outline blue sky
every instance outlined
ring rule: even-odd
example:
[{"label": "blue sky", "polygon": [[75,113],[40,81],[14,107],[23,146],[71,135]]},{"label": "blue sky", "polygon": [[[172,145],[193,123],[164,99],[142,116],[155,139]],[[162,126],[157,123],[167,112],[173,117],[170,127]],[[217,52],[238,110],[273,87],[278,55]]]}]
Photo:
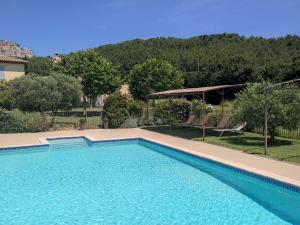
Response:
[{"label": "blue sky", "polygon": [[300,0],[84,0],[25,0],[0,0],[1,14],[1,20],[0,39],[14,40],[24,46],[32,49],[36,55],[51,55],[55,52],[67,53],[78,50],[94,47],[105,44],[115,43],[136,38],[166,37],[170,36],[184,38],[198,35],[231,32],[237,33],[247,36],[277,37],[292,34],[300,35]]}]

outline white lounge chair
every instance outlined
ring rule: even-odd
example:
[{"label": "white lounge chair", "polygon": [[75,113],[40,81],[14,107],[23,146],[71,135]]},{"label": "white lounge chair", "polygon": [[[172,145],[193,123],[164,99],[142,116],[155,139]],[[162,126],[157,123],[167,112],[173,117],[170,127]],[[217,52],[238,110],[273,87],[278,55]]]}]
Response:
[{"label": "white lounge chair", "polygon": [[232,132],[239,133],[243,132],[243,130],[245,127],[247,123],[245,121],[244,123],[240,123],[233,127],[234,128],[226,129],[214,129],[214,131],[220,132],[219,138],[220,137],[222,136],[224,132]]}]

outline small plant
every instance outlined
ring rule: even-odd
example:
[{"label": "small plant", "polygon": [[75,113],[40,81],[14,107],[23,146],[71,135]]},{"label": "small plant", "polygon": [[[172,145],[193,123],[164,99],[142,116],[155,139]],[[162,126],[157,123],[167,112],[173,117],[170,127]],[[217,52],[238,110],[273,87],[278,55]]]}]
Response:
[{"label": "small plant", "polygon": [[109,118],[105,116],[103,119],[103,127],[104,129],[108,129],[109,127]]},{"label": "small plant", "polygon": [[79,123],[86,123],[86,122],[85,118],[80,118]]},{"label": "small plant", "polygon": [[81,118],[79,121],[79,124],[80,130],[84,130],[86,125],[86,119],[85,118]]}]

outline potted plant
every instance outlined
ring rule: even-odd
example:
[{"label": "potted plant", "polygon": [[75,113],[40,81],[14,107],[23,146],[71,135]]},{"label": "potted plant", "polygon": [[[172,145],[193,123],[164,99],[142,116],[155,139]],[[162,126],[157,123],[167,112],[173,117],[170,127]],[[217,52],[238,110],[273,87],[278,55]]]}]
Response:
[{"label": "potted plant", "polygon": [[86,125],[86,120],[83,118],[82,117],[79,121],[79,126],[80,130],[84,130]]},{"label": "potted plant", "polygon": [[104,129],[108,129],[109,127],[109,119],[106,117],[104,117],[103,122],[103,127]]}]

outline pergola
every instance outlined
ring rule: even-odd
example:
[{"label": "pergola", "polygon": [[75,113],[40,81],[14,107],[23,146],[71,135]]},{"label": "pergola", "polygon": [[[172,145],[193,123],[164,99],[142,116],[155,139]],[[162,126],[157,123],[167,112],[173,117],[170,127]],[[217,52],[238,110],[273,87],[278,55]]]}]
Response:
[{"label": "pergola", "polygon": [[[154,99],[158,98],[159,99],[161,98],[170,99],[171,102],[173,98],[175,98],[189,96],[197,97],[201,98],[203,102],[202,113],[202,117],[205,116],[205,108],[206,110],[205,103],[206,105],[205,98],[205,94],[208,92],[214,91],[218,92],[221,96],[222,98],[221,102],[222,108],[222,112],[221,114],[223,118],[224,114],[224,95],[233,89],[239,88],[244,86],[247,84],[232,84],[230,85],[224,85],[214,86],[202,87],[192,88],[180,89],[170,90],[159,92],[153,93],[148,96],[147,103],[147,127],[149,123],[149,99]],[[202,128],[203,140],[205,139],[205,122]],[[169,125],[170,129],[170,133],[171,131],[171,125],[172,127],[171,120]],[[169,117],[171,114],[171,110],[169,110]]]}]

